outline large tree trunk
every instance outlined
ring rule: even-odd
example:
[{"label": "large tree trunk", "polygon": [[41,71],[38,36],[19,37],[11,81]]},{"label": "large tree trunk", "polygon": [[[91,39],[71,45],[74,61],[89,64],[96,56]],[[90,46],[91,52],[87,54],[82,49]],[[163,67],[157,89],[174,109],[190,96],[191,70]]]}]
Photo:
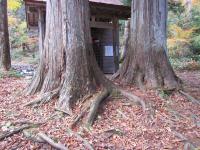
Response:
[{"label": "large tree trunk", "polygon": [[8,24],[7,9],[7,0],[0,0],[0,61],[2,65],[5,70],[9,70],[11,67],[10,49],[9,42]]},{"label": "large tree trunk", "polygon": [[[96,115],[100,103],[110,95],[113,90],[119,92],[124,95],[129,99],[135,98],[137,96],[133,96],[129,93],[125,92],[114,85],[106,78],[100,69],[96,61],[93,50],[89,23],[90,19],[89,10],[89,0],[47,0],[47,14],[46,18],[47,22],[46,29],[46,33],[44,43],[44,47],[41,51],[41,55],[39,69],[28,90],[29,95],[40,91],[43,95],[41,99],[28,103],[27,105],[39,104],[47,102],[58,95],[59,99],[56,104],[57,109],[71,115],[73,109],[76,105],[80,101],[81,111],[74,120],[72,126],[83,117],[86,116],[85,122],[87,126],[91,126]],[[138,97],[136,101],[140,101]]]},{"label": "large tree trunk", "polygon": [[29,94],[33,94],[39,92],[43,93],[54,90],[55,89],[59,87],[61,83],[62,73],[64,69],[64,47],[63,43],[62,18],[61,1],[49,0],[47,1],[46,20],[46,29],[44,43],[43,42],[43,35],[41,32],[43,31],[41,23],[40,25],[40,36],[39,40],[40,46],[40,61],[38,69],[32,82],[29,87],[27,93]]},{"label": "large tree trunk", "polygon": [[[37,92],[41,92],[41,95],[45,95],[44,97],[48,99],[58,96],[59,100],[56,107],[61,110],[70,114],[72,113],[71,109],[73,105],[78,100],[89,94],[95,92],[96,88],[100,86],[104,87],[108,85],[105,77],[99,68],[97,64],[93,53],[91,36],[89,22],[90,18],[89,11],[89,0],[48,0],[47,3],[46,30],[46,32],[43,49],[41,49],[40,59],[40,63],[36,74],[30,86],[28,87],[27,92],[29,94],[34,94]],[[40,38],[41,44],[42,46],[42,39]]]},{"label": "large tree trunk", "polygon": [[166,53],[167,49],[166,44],[166,32],[167,10],[167,0],[133,0],[132,3],[131,30],[130,28],[130,39],[128,44],[127,53],[126,57],[119,72],[121,78],[123,82],[130,84],[137,83],[140,87],[155,88],[160,88],[173,89],[178,87],[177,78],[171,66]]},{"label": "large tree trunk", "polygon": [[94,90],[96,86],[93,82],[94,74],[93,76],[90,64],[91,46],[92,45],[91,41],[91,37],[89,22],[89,4],[88,0],[68,0],[63,2],[63,7],[65,5],[63,18],[65,22],[63,23],[66,27],[67,32],[64,32],[64,36],[67,38],[64,40],[65,48],[65,55],[66,65],[64,77],[64,83],[61,92],[58,105],[62,110],[70,109],[72,105],[77,99],[81,98]]}]

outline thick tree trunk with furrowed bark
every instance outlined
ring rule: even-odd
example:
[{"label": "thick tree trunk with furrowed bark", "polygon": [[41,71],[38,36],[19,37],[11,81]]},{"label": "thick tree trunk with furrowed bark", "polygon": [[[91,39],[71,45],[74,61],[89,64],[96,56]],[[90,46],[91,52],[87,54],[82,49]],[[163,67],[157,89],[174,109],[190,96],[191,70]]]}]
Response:
[{"label": "thick tree trunk with furrowed bark", "polygon": [[[80,120],[84,120],[86,126],[91,126],[93,123],[101,102],[109,96],[110,96],[113,91],[117,91],[129,99],[136,98],[130,93],[128,94],[118,87],[117,87],[106,78],[100,69],[95,59],[93,50],[89,23],[90,19],[89,10],[89,0],[47,0],[47,14],[46,18],[47,22],[46,27],[46,32],[44,44],[40,43],[42,48],[41,53],[40,64],[37,73],[27,91],[29,95],[37,92],[41,92],[42,97],[39,99],[28,103],[24,106],[36,105],[45,103],[54,98],[55,96],[59,98],[56,104],[56,109],[71,115],[73,114],[73,109],[78,103],[81,108],[80,114],[75,114],[75,118],[71,125],[72,127]],[[138,98],[136,101],[143,101]]]},{"label": "thick tree trunk with furrowed bark", "polygon": [[7,0],[0,0],[0,65],[2,65],[5,70],[9,70],[11,67],[10,49],[9,42],[8,24],[7,9]]},{"label": "thick tree trunk with furrowed bark", "polygon": [[[44,42],[43,49],[41,48],[40,60],[40,64],[37,72],[31,84],[27,89],[27,94],[33,94],[37,92],[41,92],[41,95],[44,95],[43,100],[48,101],[57,95],[60,98],[56,104],[57,109],[70,114],[72,113],[72,108],[77,101],[86,96],[96,91],[97,87],[106,87],[108,84],[107,80],[99,68],[97,64],[93,53],[91,36],[89,22],[90,18],[89,11],[89,0],[48,0],[47,3],[46,29],[46,33]],[[35,102],[40,103],[40,100]],[[29,105],[34,103],[30,102]],[[106,96],[102,96],[103,99]]]},{"label": "thick tree trunk with furrowed bark", "polygon": [[62,73],[64,69],[64,47],[63,43],[62,22],[62,15],[61,6],[62,6],[60,1],[48,0],[47,3],[47,9],[46,13],[47,17],[46,22],[46,32],[44,42],[43,44],[43,41],[41,32],[42,28],[40,26],[40,36],[39,40],[40,44],[40,61],[38,69],[36,74],[32,82],[27,90],[28,95],[29,94],[33,94],[37,92],[45,93],[46,92],[51,91],[55,89],[60,87],[61,82],[62,78]]},{"label": "thick tree trunk with furrowed bark", "polygon": [[167,10],[167,0],[133,0],[132,3],[131,30],[130,28],[130,39],[129,41],[125,59],[119,72],[119,76],[122,81],[129,84],[133,84],[134,83],[138,85],[143,88],[147,87],[148,88],[158,88],[173,89],[179,86],[176,76],[171,66],[166,53],[167,52],[166,41],[166,32]]},{"label": "thick tree trunk with furrowed bark", "polygon": [[[96,86],[93,82],[94,75],[92,73],[90,63],[91,47],[92,43],[91,42],[89,20],[89,5],[87,0],[68,0],[64,2],[63,7],[64,7],[63,11],[65,11],[63,17],[65,27],[67,32],[64,32],[64,37],[67,37],[64,41],[65,47],[65,58],[66,62],[65,69],[66,71],[64,75],[64,82],[62,87],[58,104],[58,107],[63,110],[70,109],[73,103],[78,99],[94,91]],[[66,110],[69,111],[71,110]]]}]

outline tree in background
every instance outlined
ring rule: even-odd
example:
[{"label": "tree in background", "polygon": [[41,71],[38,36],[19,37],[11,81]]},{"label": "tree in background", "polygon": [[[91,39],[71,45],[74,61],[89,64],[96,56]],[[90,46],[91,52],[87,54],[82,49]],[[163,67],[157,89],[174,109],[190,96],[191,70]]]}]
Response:
[{"label": "tree in background", "polygon": [[[126,20],[125,22],[124,20],[122,26],[124,27],[123,38],[123,42],[122,46],[121,55],[120,62],[124,62],[123,61],[125,57],[128,45],[128,43],[130,35],[129,32],[130,34],[130,20]],[[129,6],[131,6],[131,1],[133,0],[124,0],[122,1],[124,5]]]},{"label": "tree in background", "polygon": [[2,65],[5,70],[9,70],[11,67],[10,49],[9,42],[8,24],[7,9],[7,0],[0,0],[0,55],[1,59],[0,57],[1,63]]},{"label": "tree in background", "polygon": [[167,0],[133,0],[132,3],[131,25],[130,30],[130,40],[128,44],[127,54],[125,59],[118,73],[119,73],[118,77],[125,83],[132,84],[134,83],[138,85],[142,88],[146,87],[151,88],[157,88],[174,89],[179,87],[178,81],[176,76],[170,64],[166,53],[167,49],[166,40],[167,42],[167,35],[166,31],[167,25]]}]

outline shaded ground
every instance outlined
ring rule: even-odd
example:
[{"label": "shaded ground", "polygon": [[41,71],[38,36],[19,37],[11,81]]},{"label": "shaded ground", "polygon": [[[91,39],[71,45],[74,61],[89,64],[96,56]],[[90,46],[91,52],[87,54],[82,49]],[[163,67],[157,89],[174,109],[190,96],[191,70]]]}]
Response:
[{"label": "shaded ground", "polygon": [[185,71],[181,72],[178,73],[178,74],[183,81],[184,82],[184,86],[185,90],[189,92],[193,96],[199,99],[200,99],[200,71],[193,71],[191,72]]},{"label": "shaded ground", "polygon": [[[101,109],[93,127],[90,133],[86,132],[81,127],[74,129],[96,149],[102,150],[107,149],[115,150],[144,149],[185,149],[183,148],[190,149],[188,145],[192,144],[197,147],[200,147],[200,106],[189,101],[183,96],[176,92],[169,96],[161,92],[150,91],[144,92],[134,88],[124,87],[126,88],[135,94],[144,99],[145,103],[151,106],[152,109],[145,112],[143,112],[141,106],[129,104],[125,99],[118,97],[106,100],[102,105]],[[56,100],[53,101],[38,108],[24,107],[22,106],[29,101],[33,100],[36,96],[22,96],[21,92],[26,86],[29,81],[23,78],[18,79],[14,78],[5,78],[0,80],[0,121],[0,132],[14,128],[9,124],[11,122],[27,120],[35,122],[41,122],[51,117],[47,123],[37,128],[26,130],[26,133],[35,134],[42,131],[55,140],[61,142],[70,148],[68,149],[86,149],[84,144],[75,137],[68,135],[67,128],[72,120],[70,117],[58,112],[55,112],[54,108]],[[40,144],[27,139],[24,135],[24,133],[19,133],[0,142],[0,149],[17,149],[21,150],[28,149],[52,149],[48,144]],[[187,86],[186,89],[194,96],[200,100],[200,71],[195,72],[179,72],[178,74]]]}]

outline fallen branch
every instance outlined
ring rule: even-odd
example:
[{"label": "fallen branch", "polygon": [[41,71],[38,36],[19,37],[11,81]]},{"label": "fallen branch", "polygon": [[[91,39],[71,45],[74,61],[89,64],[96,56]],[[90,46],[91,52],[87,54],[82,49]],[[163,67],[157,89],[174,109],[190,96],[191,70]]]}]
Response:
[{"label": "fallen branch", "polygon": [[200,100],[198,100],[193,97],[187,93],[181,90],[179,90],[180,93],[189,99],[192,103],[200,105]]},{"label": "fallen branch", "polygon": [[68,128],[67,130],[70,135],[73,136],[74,136],[79,140],[83,142],[87,149],[92,150],[94,150],[93,146],[85,139],[81,137],[78,133],[74,132],[70,129]]},{"label": "fallen branch", "polygon": [[35,100],[27,103],[23,106],[26,107],[27,106],[40,105],[48,102],[57,96],[60,90],[60,88],[58,88],[50,92],[48,92],[42,95],[41,98]]},{"label": "fallen branch", "polygon": [[53,147],[59,150],[68,150],[68,148],[66,148],[63,144],[57,143],[56,144],[53,140],[43,133],[38,133],[38,137],[40,138]]},{"label": "fallen branch", "polygon": [[132,102],[137,103],[135,104],[140,104],[142,107],[144,113],[146,110],[146,105],[144,101],[145,100],[143,100],[137,96],[132,94],[133,93],[128,92],[124,90],[120,89],[116,89],[118,90],[119,90],[119,91],[123,96],[127,98]]},{"label": "fallen branch", "polygon": [[25,125],[15,129],[12,131],[7,131],[1,134],[0,137],[0,141],[4,140],[6,138],[13,136],[13,135],[23,131],[23,130],[31,128],[35,128],[39,126],[40,125],[42,124],[27,124],[29,125]]},{"label": "fallen branch", "polygon": [[97,95],[94,99],[93,103],[91,104],[89,112],[87,117],[86,124],[87,127],[92,126],[93,123],[96,116],[96,114],[98,110],[98,108],[101,102],[105,99],[110,95],[110,91],[107,89],[105,89],[98,94]]}]

